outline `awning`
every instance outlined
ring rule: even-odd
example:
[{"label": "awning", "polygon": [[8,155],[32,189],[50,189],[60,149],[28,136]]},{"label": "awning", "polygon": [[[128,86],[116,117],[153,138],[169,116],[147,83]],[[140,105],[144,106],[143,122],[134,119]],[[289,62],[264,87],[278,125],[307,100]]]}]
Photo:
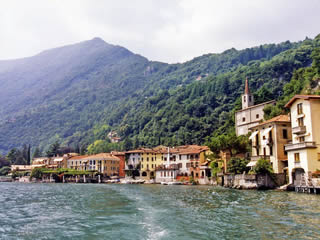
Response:
[{"label": "awning", "polygon": [[264,136],[268,136],[266,135],[274,128],[272,127],[268,127],[270,128],[265,129],[263,133]]},{"label": "awning", "polygon": [[258,131],[254,131],[256,132],[253,132],[249,138],[251,141],[258,133]]},{"label": "awning", "polygon": [[257,161],[251,161],[245,166],[250,167],[252,167],[256,165]]}]

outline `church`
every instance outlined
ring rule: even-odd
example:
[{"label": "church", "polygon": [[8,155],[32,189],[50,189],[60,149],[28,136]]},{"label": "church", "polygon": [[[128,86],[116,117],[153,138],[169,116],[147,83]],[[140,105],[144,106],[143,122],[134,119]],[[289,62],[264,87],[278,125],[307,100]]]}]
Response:
[{"label": "church", "polygon": [[264,112],[263,110],[266,105],[270,104],[274,104],[277,102],[274,100],[255,105],[254,104],[254,98],[253,94],[250,93],[248,78],[246,78],[245,83],[245,90],[243,95],[242,93],[242,109],[236,112],[235,115],[235,122],[236,136],[245,135],[249,132],[249,128],[256,126],[261,122],[264,120]]}]

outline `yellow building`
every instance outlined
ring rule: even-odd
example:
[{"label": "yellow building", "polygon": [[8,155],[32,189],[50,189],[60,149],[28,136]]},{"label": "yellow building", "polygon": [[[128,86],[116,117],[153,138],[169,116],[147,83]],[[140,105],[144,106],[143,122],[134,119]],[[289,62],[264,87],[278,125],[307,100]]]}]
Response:
[{"label": "yellow building", "polygon": [[288,165],[288,158],[287,153],[285,150],[285,146],[291,139],[291,123],[288,115],[279,115],[254,127],[249,129],[253,132],[249,138],[252,143],[252,153],[251,160],[247,166],[252,167],[256,164],[259,159],[262,158],[269,160],[273,168],[274,173],[284,173],[284,169],[286,169]]},{"label": "yellow building", "polygon": [[291,183],[299,184],[299,182],[308,181],[308,180],[313,172],[320,168],[320,121],[319,123],[320,115],[320,96],[316,95],[296,95],[287,103],[285,107],[290,108],[291,115],[292,135],[292,143],[286,145],[285,148],[288,153],[288,159],[289,179]]},{"label": "yellow building", "polygon": [[68,168],[79,170],[94,170],[107,176],[118,176],[119,174],[119,165],[120,159],[117,157],[109,153],[101,153],[99,154],[86,156],[86,155],[82,156],[78,156],[68,159]]}]

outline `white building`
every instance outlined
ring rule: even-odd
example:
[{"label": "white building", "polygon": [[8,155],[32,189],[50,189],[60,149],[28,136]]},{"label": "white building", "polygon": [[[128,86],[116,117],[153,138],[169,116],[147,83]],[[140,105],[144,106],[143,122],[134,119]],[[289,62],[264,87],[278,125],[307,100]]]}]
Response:
[{"label": "white building", "polygon": [[255,105],[254,104],[254,97],[251,93],[249,87],[248,79],[246,79],[245,84],[245,90],[243,95],[242,93],[242,109],[240,110],[235,113],[235,124],[236,134],[237,136],[241,135],[245,135],[249,132],[249,128],[251,128],[257,125],[264,120],[264,112],[263,110],[266,105],[270,104],[274,104],[277,102],[274,100]]},{"label": "white building", "polygon": [[288,162],[289,176],[290,184],[311,177],[311,173],[320,168],[320,96],[316,95],[296,95],[287,103],[285,107],[290,108],[291,115],[292,135],[292,143],[285,146],[285,149],[288,153]]}]

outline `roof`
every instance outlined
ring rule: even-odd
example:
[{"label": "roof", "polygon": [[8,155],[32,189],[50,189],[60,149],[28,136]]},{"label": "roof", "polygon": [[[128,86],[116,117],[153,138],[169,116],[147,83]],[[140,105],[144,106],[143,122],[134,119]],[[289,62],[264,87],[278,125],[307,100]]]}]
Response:
[{"label": "roof", "polygon": [[77,160],[84,159],[89,156],[87,155],[81,155],[79,156],[75,156],[68,159],[68,161]]},{"label": "roof", "polygon": [[246,110],[258,107],[269,104],[275,103],[276,101],[277,100],[272,100],[270,101],[269,101],[255,105],[248,107],[247,108],[236,111],[237,112],[239,112],[246,111]]},{"label": "roof", "polygon": [[[169,153],[174,154],[194,154],[209,150],[209,147],[205,146],[193,145],[182,145],[184,146],[170,147],[169,149]],[[128,151],[125,153],[161,153],[165,154],[168,153],[168,147],[164,146],[157,146],[157,147],[150,149],[152,148],[142,148],[134,150]]]},{"label": "roof", "polygon": [[125,152],[112,151],[111,154],[115,156],[120,155],[125,155]]},{"label": "roof", "polygon": [[291,98],[287,104],[284,106],[287,108],[291,107],[291,105],[296,101],[294,100],[301,99],[307,100],[314,99],[320,99],[320,95],[295,95],[295,96]]},{"label": "roof", "polygon": [[250,94],[249,83],[248,82],[248,78],[246,78],[245,83],[245,90],[244,94]]},{"label": "roof", "polygon": [[94,155],[90,155],[85,158],[85,160],[121,160],[117,157],[112,155],[113,154],[107,153],[101,153]]},{"label": "roof", "polygon": [[286,122],[290,123],[291,122],[289,116],[287,115],[279,115],[275,117],[261,123],[257,125],[250,128],[248,129],[251,129],[264,125],[276,122]]}]

